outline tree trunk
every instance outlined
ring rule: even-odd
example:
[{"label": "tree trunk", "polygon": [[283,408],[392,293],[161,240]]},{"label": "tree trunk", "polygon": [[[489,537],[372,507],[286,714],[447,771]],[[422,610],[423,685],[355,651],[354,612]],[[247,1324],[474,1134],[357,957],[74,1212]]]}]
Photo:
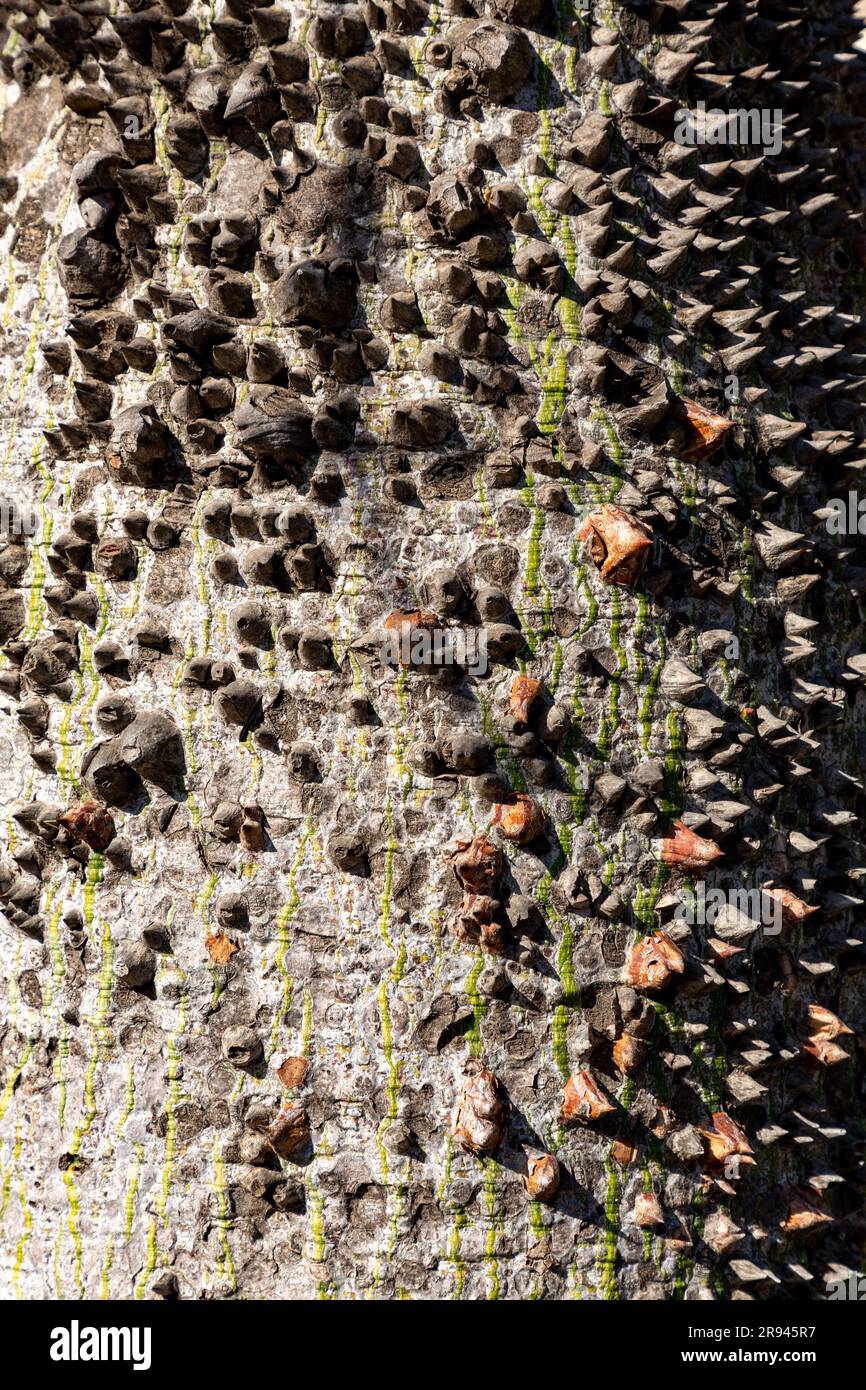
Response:
[{"label": "tree trunk", "polygon": [[113,8],[3,6],[3,537],[0,553],[5,854],[0,870],[0,1287],[3,1298],[793,1299],[821,1297],[862,1260],[863,784],[861,443],[864,63],[850,4],[671,0],[581,6],[576,0],[367,0],[355,5],[121,4]]}]

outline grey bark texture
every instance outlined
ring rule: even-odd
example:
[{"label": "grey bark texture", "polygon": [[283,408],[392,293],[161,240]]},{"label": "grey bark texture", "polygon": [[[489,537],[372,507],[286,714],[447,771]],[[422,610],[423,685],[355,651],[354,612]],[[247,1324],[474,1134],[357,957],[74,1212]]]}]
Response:
[{"label": "grey bark texture", "polygon": [[[834,0],[643,0],[622,4],[506,0],[61,4],[28,0],[0,8],[3,363],[0,367],[0,748],[4,765],[0,919],[0,1297],[13,1298],[810,1299],[862,1265],[863,1241],[864,556],[856,493],[862,471],[866,238],[861,223],[866,75],[852,6]],[[712,110],[741,114],[719,142]],[[460,661],[448,663],[432,642],[445,631]]]}]

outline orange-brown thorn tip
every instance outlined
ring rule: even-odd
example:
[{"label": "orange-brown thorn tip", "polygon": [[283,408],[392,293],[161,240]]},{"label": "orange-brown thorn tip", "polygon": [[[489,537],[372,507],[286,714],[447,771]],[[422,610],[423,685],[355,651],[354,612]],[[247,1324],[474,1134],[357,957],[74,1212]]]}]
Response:
[{"label": "orange-brown thorn tip", "polygon": [[646,1045],[640,1040],[629,1034],[622,1034],[613,1044],[612,1052],[614,1063],[622,1075],[631,1076],[640,1067],[646,1052]]},{"label": "orange-brown thorn tip", "polygon": [[708,946],[716,958],[723,961],[744,953],[744,947],[739,947],[715,937],[710,937],[706,939]]},{"label": "orange-brown thorn tip", "polygon": [[717,1163],[722,1164],[731,1157],[737,1156],[743,1164],[753,1164],[752,1150],[745,1132],[723,1111],[716,1111],[711,1116],[713,1128],[709,1130],[703,1128],[699,1131],[707,1144],[711,1158]]},{"label": "orange-brown thorn tip", "polygon": [[793,1186],[788,1191],[788,1209],[786,1217],[780,1224],[780,1230],[790,1234],[800,1234],[831,1223],[833,1218],[819,1208],[800,1188]]},{"label": "orange-brown thorn tip", "polygon": [[458,838],[454,852],[447,856],[458,880],[467,892],[479,894],[492,894],[504,871],[505,861],[502,850],[483,834],[478,833],[469,841]]},{"label": "orange-brown thorn tip", "polygon": [[239,831],[239,838],[242,848],[248,852],[260,852],[264,847],[264,813],[261,807],[253,803],[242,805],[242,820]]},{"label": "orange-brown thorn tip", "polygon": [[795,926],[821,910],[819,907],[809,905],[798,897],[790,890],[786,888],[770,888],[763,891],[764,896],[770,898],[779,905],[782,918],[782,924],[787,927]]},{"label": "orange-brown thorn tip", "polygon": [[542,689],[542,682],[530,676],[519,674],[513,680],[510,693],[509,714],[517,720],[523,723],[527,722],[530,707]]},{"label": "orange-brown thorn tip", "polygon": [[724,852],[713,842],[703,838],[688,828],[682,821],[677,820],[662,841],[662,859],[668,865],[696,870],[705,869],[724,856]]},{"label": "orange-brown thorn tip", "polygon": [[559,1187],[561,1175],[559,1162],[553,1154],[546,1153],[528,1158],[528,1172],[523,1178],[524,1188],[531,1199],[544,1202],[553,1199]]},{"label": "orange-brown thorn tip", "polygon": [[503,954],[505,949],[504,927],[495,917],[501,906],[499,901],[487,895],[465,892],[457,912],[456,923],[456,935],[459,940],[470,942],[493,954]]},{"label": "orange-brown thorn tip", "polygon": [[578,533],[581,541],[589,540],[591,555],[603,582],[626,587],[633,586],[645,568],[653,542],[653,530],[637,517],[615,504],[606,503],[601,508],[587,516]]},{"label": "orange-brown thorn tip", "polygon": [[611,1157],[620,1167],[627,1167],[634,1163],[638,1155],[638,1151],[635,1145],[623,1140],[618,1139],[613,1142],[611,1149]]},{"label": "orange-brown thorn tip", "polygon": [[686,446],[680,451],[680,458],[697,461],[711,457],[723,444],[726,436],[734,427],[734,422],[707,409],[696,402],[683,398],[678,398],[675,405],[675,416],[686,424],[687,430]]},{"label": "orange-brown thorn tip", "polygon": [[94,801],[87,801],[71,807],[59,817],[59,822],[74,840],[87,845],[93,852],[101,852],[108,846],[116,833],[114,820],[108,811]]},{"label": "orange-brown thorn tip", "polygon": [[516,793],[508,803],[497,803],[494,807],[492,824],[498,827],[504,838],[518,845],[524,845],[535,839],[542,833],[545,823],[545,814],[538,802],[525,793]]},{"label": "orange-brown thorn tip", "polygon": [[433,632],[439,628],[439,616],[430,610],[392,610],[384,620],[382,626],[384,630],[399,633],[400,651],[399,665],[407,666],[405,647],[411,640],[411,634],[416,631]]},{"label": "orange-brown thorn tip", "polygon": [[279,1112],[274,1120],[267,1128],[265,1132],[272,1149],[281,1157],[288,1157],[305,1147],[310,1138],[309,1121],[302,1102],[288,1102]]},{"label": "orange-brown thorn tip", "polygon": [[506,1113],[498,1080],[488,1068],[482,1066],[465,1080],[461,1090],[454,1125],[454,1136],[464,1149],[479,1156],[489,1155],[495,1151],[502,1138]]},{"label": "orange-brown thorn tip", "polygon": [[832,1066],[850,1060],[850,1055],[838,1044],[828,1039],[819,1036],[807,1040],[803,1045],[803,1051],[810,1056],[822,1066]]},{"label": "orange-brown thorn tip", "polygon": [[662,930],[643,938],[632,947],[626,961],[626,979],[635,989],[656,991],[663,989],[675,975],[683,975],[685,965],[683,954],[671,938]]},{"label": "orange-brown thorn tip", "polygon": [[635,1201],[634,1216],[635,1223],[642,1229],[649,1229],[664,1226],[665,1218],[661,1204],[657,1196],[652,1191],[642,1191],[637,1196]]},{"label": "orange-brown thorn tip", "polygon": [[302,1086],[307,1075],[309,1064],[306,1058],[301,1055],[293,1055],[285,1058],[276,1070],[276,1074],[282,1085],[288,1089],[294,1089]]},{"label": "orange-brown thorn tip", "polygon": [[401,630],[406,627],[412,630],[416,628],[435,628],[439,621],[438,616],[430,610],[392,610],[384,620],[383,625],[386,630]]},{"label": "orange-brown thorn tip", "polygon": [[853,1030],[847,1025],[835,1014],[823,1006],[813,1003],[808,1006],[807,1016],[811,1035],[832,1038],[843,1035],[853,1036]]},{"label": "orange-brown thorn tip", "polygon": [[573,1074],[564,1087],[561,1115],[562,1123],[567,1124],[580,1120],[587,1122],[594,1121],[613,1111],[615,1108],[606,1092],[599,1086],[589,1071],[581,1070]]},{"label": "orange-brown thorn tip", "polygon": [[849,1027],[836,1015],[824,1007],[816,1004],[810,1004],[807,1013],[809,1034],[803,1045],[803,1050],[822,1066],[830,1066],[850,1060],[850,1055],[835,1040],[838,1036],[853,1036],[853,1030]]},{"label": "orange-brown thorn tip", "polygon": [[238,949],[237,945],[227,936],[221,932],[205,935],[205,946],[211,958],[215,964],[223,966],[228,964]]}]

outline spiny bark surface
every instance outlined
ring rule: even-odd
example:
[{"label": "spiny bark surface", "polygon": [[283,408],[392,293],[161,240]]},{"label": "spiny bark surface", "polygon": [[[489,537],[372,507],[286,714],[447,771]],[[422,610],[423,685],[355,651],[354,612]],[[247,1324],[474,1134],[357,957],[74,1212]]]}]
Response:
[{"label": "spiny bark surface", "polygon": [[[856,489],[862,470],[864,65],[851,6],[838,0],[653,0],[580,6],[571,0],[364,0],[360,3],[23,1],[3,7],[3,500],[0,607],[4,853],[0,872],[0,1290],[5,1298],[813,1298],[863,1259],[863,682],[861,537],[827,529],[828,504]],[[681,144],[681,110],[779,112],[779,144]],[[418,665],[401,645],[443,629],[486,644],[488,662]],[[731,896],[764,890],[781,931]],[[711,921],[687,908],[713,889],[728,896]]]}]

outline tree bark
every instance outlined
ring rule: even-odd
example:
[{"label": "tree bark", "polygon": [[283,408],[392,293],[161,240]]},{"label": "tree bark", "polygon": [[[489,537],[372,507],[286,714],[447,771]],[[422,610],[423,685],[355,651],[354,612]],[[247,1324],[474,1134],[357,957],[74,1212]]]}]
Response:
[{"label": "tree bark", "polygon": [[861,523],[864,63],[851,4],[457,0],[273,6],[159,4],[3,6],[3,502],[0,595],[4,856],[0,869],[0,1293],[5,1298],[817,1299],[863,1260],[863,696]]}]

